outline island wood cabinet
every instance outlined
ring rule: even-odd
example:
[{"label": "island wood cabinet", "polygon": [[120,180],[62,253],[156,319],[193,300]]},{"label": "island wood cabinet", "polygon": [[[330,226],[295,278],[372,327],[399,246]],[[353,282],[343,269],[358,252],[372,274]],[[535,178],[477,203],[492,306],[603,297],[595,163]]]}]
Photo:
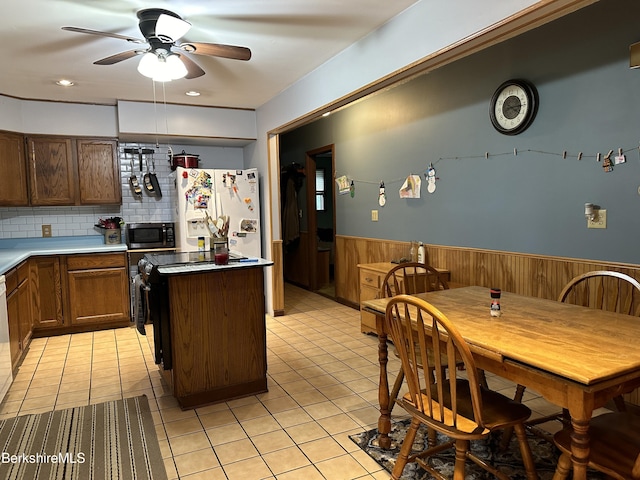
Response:
[{"label": "island wood cabinet", "polygon": [[14,369],[19,363],[29,344],[32,333],[32,324],[30,295],[29,284],[29,272],[28,261],[25,261],[13,269],[6,273],[7,299],[7,308],[9,328],[10,350],[12,365]]},{"label": "island wood cabinet", "polygon": [[43,328],[59,327],[63,325],[63,317],[62,294],[63,288],[60,261],[59,256],[46,256],[42,257],[33,257],[30,261],[30,275],[32,302],[32,314],[34,322],[34,328]]},{"label": "island wood cabinet", "polygon": [[125,325],[129,324],[129,310],[130,304],[128,284],[128,276],[126,258],[124,253],[114,253],[95,255],[80,255],[68,256],[66,261],[68,289],[69,321],[72,326],[92,324],[109,324],[120,323]]},{"label": "island wood cabinet", "polygon": [[27,173],[27,166],[25,152],[25,140],[22,134],[7,132],[0,132],[0,171],[3,173],[0,176],[0,205],[5,206],[29,206],[29,195]]},{"label": "island wood cabinet", "polygon": [[[358,264],[359,274],[359,297],[361,321],[361,332],[366,333],[377,334],[376,325],[376,319],[375,315],[363,310],[362,302],[378,298],[379,292],[386,275],[396,264],[389,262],[376,262],[378,263]],[[437,268],[440,275],[448,282],[450,281],[450,271]]]},{"label": "island wood cabinet", "polygon": [[27,141],[27,150],[30,205],[35,206],[50,206],[116,204],[121,204],[121,186],[116,139],[109,139],[39,136],[28,136]]},{"label": "island wood cabinet", "polygon": [[222,269],[201,273],[169,275],[164,284],[168,286],[165,297],[168,302],[172,358],[172,370],[161,370],[161,374],[173,389],[173,393],[182,408],[192,408],[208,404],[261,393],[267,390],[266,335],[264,284],[263,266]]}]

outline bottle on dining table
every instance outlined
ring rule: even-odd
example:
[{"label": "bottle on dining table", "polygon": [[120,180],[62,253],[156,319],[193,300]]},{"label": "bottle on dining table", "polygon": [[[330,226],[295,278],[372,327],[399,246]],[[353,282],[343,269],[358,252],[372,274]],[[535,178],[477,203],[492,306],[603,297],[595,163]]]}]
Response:
[{"label": "bottle on dining table", "polygon": [[497,288],[491,288],[490,291],[491,300],[490,313],[492,317],[499,317],[501,314],[500,301],[501,293],[501,289]]}]

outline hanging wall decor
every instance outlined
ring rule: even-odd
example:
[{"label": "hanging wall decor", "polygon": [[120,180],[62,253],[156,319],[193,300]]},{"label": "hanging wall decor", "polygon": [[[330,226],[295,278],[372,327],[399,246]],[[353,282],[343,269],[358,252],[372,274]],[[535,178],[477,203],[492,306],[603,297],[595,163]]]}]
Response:
[{"label": "hanging wall decor", "polygon": [[421,180],[419,175],[412,175],[414,174],[408,176],[400,189],[399,193],[401,198],[420,198],[420,192]]}]

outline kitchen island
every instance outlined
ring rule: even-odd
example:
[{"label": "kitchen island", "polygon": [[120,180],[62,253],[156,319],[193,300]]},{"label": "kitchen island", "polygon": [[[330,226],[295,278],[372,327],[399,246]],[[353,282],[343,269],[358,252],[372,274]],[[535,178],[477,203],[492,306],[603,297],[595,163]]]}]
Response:
[{"label": "kitchen island", "polygon": [[195,260],[187,264],[158,264],[173,255],[155,255],[146,257],[153,266],[149,276],[151,314],[153,319],[156,362],[161,364],[160,371],[182,408],[192,408],[267,391],[266,338],[264,280],[264,268],[273,263],[262,259],[246,259],[216,266],[209,258],[197,261],[198,252],[190,252]]}]

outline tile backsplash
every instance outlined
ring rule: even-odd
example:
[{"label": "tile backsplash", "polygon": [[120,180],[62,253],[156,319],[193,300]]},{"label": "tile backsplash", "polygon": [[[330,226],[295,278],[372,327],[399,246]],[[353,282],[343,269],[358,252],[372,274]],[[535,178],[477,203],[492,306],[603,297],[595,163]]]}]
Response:
[{"label": "tile backsplash", "polygon": [[[52,225],[52,236],[69,236],[102,235],[101,231],[94,226],[100,218],[119,216],[127,223],[166,221],[172,221],[174,200],[172,172],[168,160],[167,147],[163,145],[156,149],[155,144],[133,143],[119,143],[119,149],[122,185],[122,206],[23,207],[0,207],[0,238],[42,237],[42,224]],[[143,176],[147,171],[144,163],[141,173],[138,155],[132,159],[130,155],[124,155],[124,148],[142,148],[153,149],[156,153],[148,156],[149,166],[153,171],[152,160],[155,160],[155,169],[162,193],[162,197],[152,196],[144,191]],[[133,172],[137,177],[143,190],[142,197],[134,195],[129,184],[133,162]]]}]

